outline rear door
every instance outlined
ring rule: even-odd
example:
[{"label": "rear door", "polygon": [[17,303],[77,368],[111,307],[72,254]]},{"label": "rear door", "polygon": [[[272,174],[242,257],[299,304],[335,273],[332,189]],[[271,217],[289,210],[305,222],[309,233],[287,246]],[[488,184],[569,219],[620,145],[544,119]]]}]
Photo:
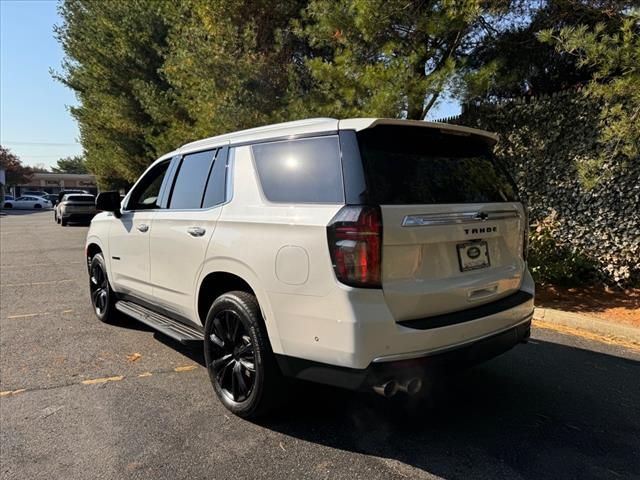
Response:
[{"label": "rear door", "polygon": [[211,239],[225,199],[226,167],[228,147],[224,146],[203,151],[187,154],[182,158],[177,166],[177,173],[168,200],[167,208],[158,211],[153,220],[150,248],[151,269],[150,276],[153,290],[154,302],[184,318],[197,321],[195,307],[196,280],[202,268],[207,248]]},{"label": "rear door", "polygon": [[492,157],[490,139],[475,135],[452,133],[435,128],[380,125],[357,133],[367,183],[369,200],[380,205],[383,219],[382,284],[386,302],[397,321],[426,317],[461,310],[496,300],[518,290],[524,273],[523,236],[525,217],[522,205],[517,201],[514,184]]}]

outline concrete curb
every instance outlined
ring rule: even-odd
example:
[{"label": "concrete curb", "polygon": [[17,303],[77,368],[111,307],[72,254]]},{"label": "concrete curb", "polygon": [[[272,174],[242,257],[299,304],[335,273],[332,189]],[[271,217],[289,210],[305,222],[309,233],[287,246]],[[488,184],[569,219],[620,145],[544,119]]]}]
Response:
[{"label": "concrete curb", "polygon": [[640,344],[640,328],[615,323],[602,320],[586,315],[546,308],[535,308],[534,314],[534,318],[548,322],[589,331],[604,336],[622,337]]}]

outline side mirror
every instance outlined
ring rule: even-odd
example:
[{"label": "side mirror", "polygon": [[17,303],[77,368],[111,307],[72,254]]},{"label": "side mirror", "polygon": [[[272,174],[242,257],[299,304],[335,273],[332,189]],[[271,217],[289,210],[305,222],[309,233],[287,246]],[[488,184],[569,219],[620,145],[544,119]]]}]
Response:
[{"label": "side mirror", "polygon": [[115,191],[108,192],[103,192],[99,194],[96,199],[96,209],[102,211],[113,212],[116,217],[120,219],[121,213],[120,209],[121,203],[119,192]]}]

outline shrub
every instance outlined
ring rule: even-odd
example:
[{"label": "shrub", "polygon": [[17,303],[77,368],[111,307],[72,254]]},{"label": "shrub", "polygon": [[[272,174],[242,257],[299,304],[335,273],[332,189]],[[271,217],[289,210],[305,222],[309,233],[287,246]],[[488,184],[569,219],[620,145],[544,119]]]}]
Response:
[{"label": "shrub", "polygon": [[556,211],[552,210],[550,214],[533,224],[530,231],[528,260],[530,269],[535,280],[540,283],[552,283],[558,285],[573,286],[591,283],[596,279],[596,271],[594,263],[587,257],[581,253],[572,250],[558,241],[558,232],[561,225]]}]

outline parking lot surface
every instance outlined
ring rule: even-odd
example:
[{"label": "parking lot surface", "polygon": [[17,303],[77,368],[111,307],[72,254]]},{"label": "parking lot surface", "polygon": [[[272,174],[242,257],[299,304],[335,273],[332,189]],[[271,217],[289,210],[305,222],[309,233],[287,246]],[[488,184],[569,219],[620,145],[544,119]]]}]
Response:
[{"label": "parking lot surface", "polygon": [[0,478],[5,479],[191,479],[312,478],[325,479],[520,478],[640,478],[640,352],[636,347],[563,334],[548,328],[534,328],[532,340],[500,357],[436,385],[430,399],[416,404],[299,383],[292,388],[286,408],[255,424],[229,414],[214,397],[199,349],[188,349],[132,320],[109,326],[99,323],[91,311],[83,247],[87,226],[56,226],[51,211],[5,213],[0,219]]}]

